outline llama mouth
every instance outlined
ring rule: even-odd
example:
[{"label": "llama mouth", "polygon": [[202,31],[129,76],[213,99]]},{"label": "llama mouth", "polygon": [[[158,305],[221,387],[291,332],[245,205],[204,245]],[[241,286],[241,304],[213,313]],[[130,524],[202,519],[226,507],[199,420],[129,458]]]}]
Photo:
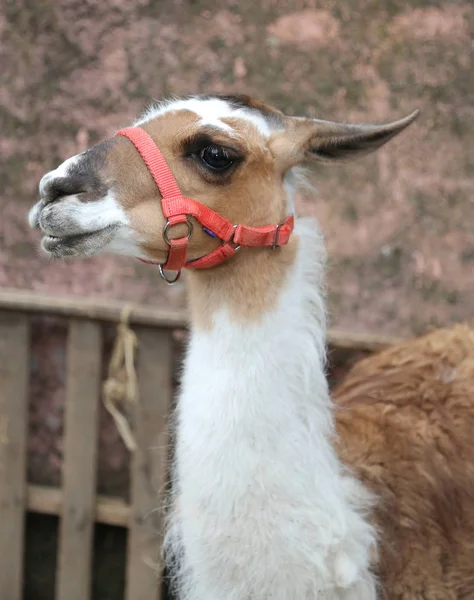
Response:
[{"label": "llama mouth", "polygon": [[48,255],[53,258],[82,257],[92,256],[103,250],[104,247],[112,241],[116,226],[108,226],[99,230],[80,234],[61,236],[46,235],[42,238],[41,245],[42,250]]}]

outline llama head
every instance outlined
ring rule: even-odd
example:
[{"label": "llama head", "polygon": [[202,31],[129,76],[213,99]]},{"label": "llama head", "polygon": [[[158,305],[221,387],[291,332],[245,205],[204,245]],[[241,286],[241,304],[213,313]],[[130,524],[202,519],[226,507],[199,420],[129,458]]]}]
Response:
[{"label": "llama head", "polygon": [[[149,109],[137,123],[152,137],[164,156],[183,194],[205,205],[234,223],[257,226],[280,223],[292,209],[290,183],[298,166],[309,166],[318,162],[339,161],[375,150],[399,133],[416,118],[418,111],[400,120],[382,125],[356,125],[287,116],[277,110],[246,97],[200,96],[164,103]],[[162,234],[165,221],[159,202],[159,191],[142,159],[128,139],[118,136],[105,141],[65,161],[56,169],[44,175],[39,185],[40,199],[29,212],[29,223],[43,232],[42,248],[48,255],[58,258],[91,256],[101,251],[130,255],[159,262],[165,262],[168,248]],[[195,226],[188,246],[188,259],[195,259],[212,251],[220,242],[208,236],[201,227]],[[175,225],[170,232],[170,238],[179,238],[187,234],[186,225]]]}]

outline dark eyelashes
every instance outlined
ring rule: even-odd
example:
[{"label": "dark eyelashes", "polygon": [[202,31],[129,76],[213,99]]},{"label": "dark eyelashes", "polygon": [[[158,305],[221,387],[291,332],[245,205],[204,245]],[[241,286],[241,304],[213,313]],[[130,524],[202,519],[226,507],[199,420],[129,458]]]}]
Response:
[{"label": "dark eyelashes", "polygon": [[182,149],[184,157],[199,156],[206,148],[213,147],[222,148],[235,162],[240,161],[244,159],[242,152],[223,143],[215,140],[212,136],[206,133],[199,133],[184,142]]}]

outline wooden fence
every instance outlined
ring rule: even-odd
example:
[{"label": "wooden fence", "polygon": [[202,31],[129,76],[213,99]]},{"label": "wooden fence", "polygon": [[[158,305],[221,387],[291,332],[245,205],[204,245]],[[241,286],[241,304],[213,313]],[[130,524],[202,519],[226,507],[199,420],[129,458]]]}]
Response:
[{"label": "wooden fence", "polygon": [[[131,457],[130,502],[96,495],[96,481],[98,418],[102,385],[102,329],[105,322],[118,322],[124,308],[124,304],[109,302],[100,303],[0,289],[0,587],[2,600],[21,600],[23,592],[24,528],[26,511],[60,516],[56,585],[56,600],[90,600],[93,528],[96,522],[128,528],[125,600],[159,600],[162,594],[159,583],[162,515],[156,510],[167,481],[167,426],[172,393],[172,328],[186,327],[185,315],[137,305],[132,306],[129,322],[138,338],[139,351],[136,365],[139,395],[133,414],[134,434],[137,446]],[[39,314],[60,315],[68,318],[67,367],[62,488],[56,489],[28,484],[26,479],[27,443],[27,422],[31,318]],[[331,331],[330,345],[342,352],[362,351],[368,354],[395,341],[387,338],[353,336]]]}]

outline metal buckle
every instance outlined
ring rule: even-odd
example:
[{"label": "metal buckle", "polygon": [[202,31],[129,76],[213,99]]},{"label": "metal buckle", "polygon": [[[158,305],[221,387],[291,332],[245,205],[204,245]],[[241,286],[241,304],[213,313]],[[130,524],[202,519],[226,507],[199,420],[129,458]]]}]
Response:
[{"label": "metal buckle", "polygon": [[170,227],[179,225],[184,224],[186,224],[188,229],[187,235],[185,237],[189,240],[191,235],[193,231],[193,225],[188,216],[186,216],[186,221],[182,223],[176,223],[172,225],[171,225],[169,221],[167,221],[163,229],[163,233],[162,233],[164,241],[165,241],[168,246],[171,246],[171,241],[168,236],[168,231]]},{"label": "metal buckle", "polygon": [[285,223],[281,223],[276,225],[274,237],[272,247],[273,250],[279,247],[278,242],[279,228]]},{"label": "metal buckle", "polygon": [[[238,224],[235,224],[233,225],[234,231],[231,238],[230,238],[228,242],[224,242],[226,241],[222,240],[222,245],[230,244],[231,243],[235,243],[234,240],[235,231],[238,226]],[[234,248],[234,252],[238,252],[240,250],[241,246],[239,245],[235,247]]]},{"label": "metal buckle", "polygon": [[180,277],[181,273],[181,270],[177,271],[176,275],[174,279],[168,279],[165,274],[163,267],[160,263],[158,266],[159,273],[161,277],[168,285],[172,285],[177,282]]}]

